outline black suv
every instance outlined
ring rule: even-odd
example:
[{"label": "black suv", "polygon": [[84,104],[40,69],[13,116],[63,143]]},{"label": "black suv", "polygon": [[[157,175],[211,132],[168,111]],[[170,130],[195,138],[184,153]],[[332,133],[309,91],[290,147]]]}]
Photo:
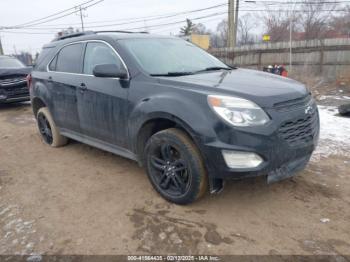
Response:
[{"label": "black suv", "polygon": [[9,56],[4,56],[0,55],[0,103],[11,103],[16,102],[29,101],[29,91],[27,87],[27,83],[26,79],[27,75],[31,72],[31,68],[26,66],[16,58]]},{"label": "black suv", "polygon": [[134,160],[146,168],[150,180],[155,189],[167,200],[180,204],[190,203],[205,193],[209,187],[212,193],[221,191],[224,179],[237,179],[265,175],[269,183],[292,176],[306,166],[317,143],[319,134],[319,118],[316,104],[307,89],[299,82],[262,72],[229,67],[201,49],[186,41],[171,37],[157,36],[144,33],[112,32],[87,32],[58,39],[44,46],[29,82],[32,105],[41,135],[46,143],[54,147],[65,145],[70,138]]}]

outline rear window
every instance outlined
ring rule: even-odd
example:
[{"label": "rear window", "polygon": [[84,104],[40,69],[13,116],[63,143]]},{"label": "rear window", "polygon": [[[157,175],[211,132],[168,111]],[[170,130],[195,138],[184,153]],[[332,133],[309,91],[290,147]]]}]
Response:
[{"label": "rear window", "polygon": [[35,60],[34,70],[41,71],[45,71],[46,69],[46,65],[48,58],[49,60],[49,55],[54,49],[54,47],[46,47],[42,49],[36,61]]},{"label": "rear window", "polygon": [[73,44],[63,47],[59,53],[57,57],[57,63],[56,61],[55,71],[61,72],[76,73],[81,73],[82,63],[81,64],[82,59],[83,45],[82,43],[75,43],[77,44]]}]

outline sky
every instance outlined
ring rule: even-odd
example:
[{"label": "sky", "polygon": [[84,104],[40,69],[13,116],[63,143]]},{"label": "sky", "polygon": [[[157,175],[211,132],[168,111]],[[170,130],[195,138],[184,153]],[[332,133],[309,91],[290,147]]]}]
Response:
[{"label": "sky", "polygon": [[[96,30],[118,30],[135,28],[139,27],[141,31],[147,30],[152,33],[165,34],[177,34],[181,26],[186,24],[175,24],[159,27],[152,27],[157,24],[164,24],[183,21],[187,18],[199,18],[214,14],[215,16],[205,18],[193,21],[196,23],[200,22],[204,24],[209,28],[215,30],[217,24],[223,19],[227,17],[227,14],[219,14],[227,12],[228,6],[222,6],[217,8],[189,14],[184,14],[174,17],[167,17],[160,20],[149,20],[151,16],[168,15],[180,12],[195,10],[226,3],[229,2],[226,0],[104,0],[104,1],[91,7],[84,11],[85,16],[84,21],[87,30],[92,26],[130,22],[131,20],[124,19],[138,19],[137,23],[95,28],[90,28]],[[0,35],[2,42],[5,54],[19,53],[22,51],[28,51],[34,54],[39,51],[44,44],[52,40],[59,29],[63,29],[71,25],[80,29],[80,16],[73,14],[58,20],[35,26],[37,29],[25,29],[11,30],[12,33],[0,31]],[[19,25],[37,19],[42,18],[57,12],[79,5],[88,0],[1,0],[0,11],[0,27]],[[30,32],[33,34],[25,34],[22,32]],[[53,27],[58,29],[49,29]]]}]

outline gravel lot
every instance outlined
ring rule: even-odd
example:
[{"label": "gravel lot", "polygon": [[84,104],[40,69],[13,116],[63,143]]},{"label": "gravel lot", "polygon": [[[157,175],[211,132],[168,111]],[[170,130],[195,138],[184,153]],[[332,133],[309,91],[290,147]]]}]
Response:
[{"label": "gravel lot", "polygon": [[[169,204],[157,195],[148,181],[144,171],[134,162],[73,141],[64,148],[52,149],[41,142],[29,104],[0,106],[0,254],[204,254],[350,254],[350,141],[338,137],[345,134],[349,138],[350,120],[335,116],[331,108],[326,107],[322,109],[324,133],[321,137],[320,146],[306,170],[293,179],[267,186],[262,178],[227,183],[224,191],[218,195],[208,195],[202,200],[186,207]],[[342,123],[342,128],[330,128],[330,123],[336,125]]]}]

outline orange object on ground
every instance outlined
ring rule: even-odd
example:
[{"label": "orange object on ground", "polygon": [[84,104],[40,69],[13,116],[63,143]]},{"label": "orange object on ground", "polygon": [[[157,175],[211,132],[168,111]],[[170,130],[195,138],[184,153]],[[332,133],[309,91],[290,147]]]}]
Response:
[{"label": "orange object on ground", "polygon": [[281,74],[281,76],[286,77],[288,77],[288,71],[287,70],[283,70]]}]

